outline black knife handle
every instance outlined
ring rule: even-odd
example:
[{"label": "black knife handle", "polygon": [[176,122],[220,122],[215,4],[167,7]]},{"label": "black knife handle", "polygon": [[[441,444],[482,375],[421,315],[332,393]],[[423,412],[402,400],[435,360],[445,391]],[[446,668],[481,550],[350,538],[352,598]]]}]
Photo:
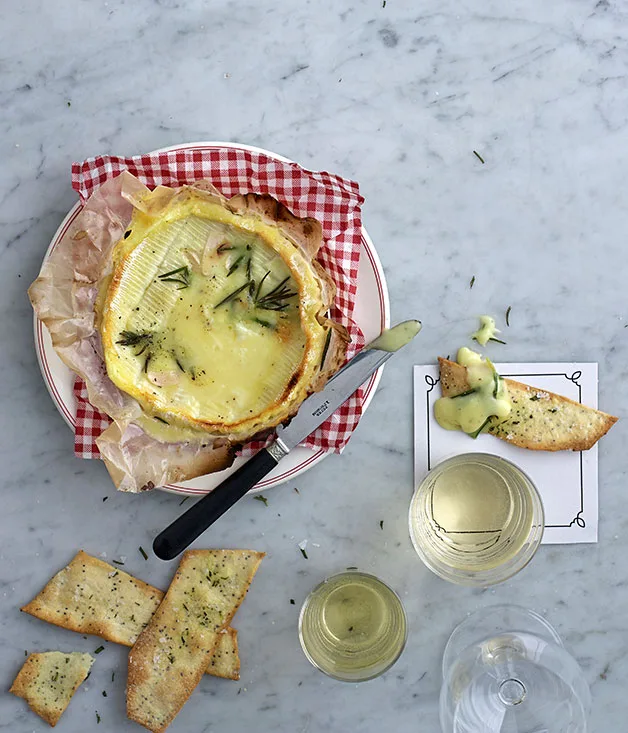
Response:
[{"label": "black knife handle", "polygon": [[262,449],[212,491],[191,507],[161,532],[153,541],[153,550],[156,556],[163,560],[170,560],[176,557],[241,498],[262,478],[266,475],[278,464],[278,460],[269,453],[267,449]]}]

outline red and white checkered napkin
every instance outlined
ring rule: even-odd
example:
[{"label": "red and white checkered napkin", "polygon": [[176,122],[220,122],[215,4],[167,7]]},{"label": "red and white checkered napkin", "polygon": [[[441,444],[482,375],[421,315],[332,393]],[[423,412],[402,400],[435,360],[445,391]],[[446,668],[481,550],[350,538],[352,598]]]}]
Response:
[{"label": "red and white checkered napkin", "polygon": [[[347,327],[352,337],[347,356],[352,357],[364,344],[363,334],[352,319],[356,293],[361,240],[361,206],[363,200],[356,183],[325,172],[308,171],[292,163],[282,162],[261,153],[238,148],[200,146],[127,158],[111,156],[99,156],[72,165],[72,185],[84,203],[103,182],[127,169],[150,188],[160,185],[175,186],[190,184],[199,179],[208,179],[227,197],[246,192],[269,194],[284,204],[298,217],[315,217],[322,225],[325,244],[317,256],[320,262],[337,284],[337,296],[330,316]],[[362,390],[358,390],[350,399],[302,443],[307,447],[339,452],[346,445],[361,416],[364,398]],[[75,430],[75,453],[78,457],[91,458],[100,457],[95,440],[110,422],[109,417],[99,412],[88,402],[85,384],[77,377],[74,387],[77,404],[77,422]],[[252,453],[261,444],[248,444],[242,453]]]}]

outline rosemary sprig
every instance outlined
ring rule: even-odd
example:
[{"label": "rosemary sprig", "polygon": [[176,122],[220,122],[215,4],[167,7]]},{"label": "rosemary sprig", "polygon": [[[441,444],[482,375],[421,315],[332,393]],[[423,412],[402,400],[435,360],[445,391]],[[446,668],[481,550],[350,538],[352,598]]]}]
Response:
[{"label": "rosemary sprig", "polygon": [[190,283],[190,271],[188,266],[184,266],[158,276],[158,279],[163,282],[179,283],[180,287],[176,289],[183,289],[189,287]]},{"label": "rosemary sprig", "polygon": [[138,333],[126,330],[123,330],[120,334],[120,339],[115,343],[125,346],[129,346],[148,345],[152,340],[152,334],[148,332],[142,332]]},{"label": "rosemary sprig", "polygon": [[[121,338],[115,343],[125,346],[131,346],[129,347],[140,346],[139,350],[135,352],[135,356],[139,356],[144,353],[152,343],[153,333],[145,332],[138,333],[126,330],[125,330],[120,333]],[[147,362],[150,357],[150,352],[147,359]]]},{"label": "rosemary sprig", "polygon": [[297,295],[296,291],[292,291],[286,284],[289,280],[291,276],[287,276],[277,285],[264,295],[261,295],[261,288],[258,288],[258,292],[255,299],[255,306],[262,309],[280,311],[285,310],[289,304],[285,301]]}]

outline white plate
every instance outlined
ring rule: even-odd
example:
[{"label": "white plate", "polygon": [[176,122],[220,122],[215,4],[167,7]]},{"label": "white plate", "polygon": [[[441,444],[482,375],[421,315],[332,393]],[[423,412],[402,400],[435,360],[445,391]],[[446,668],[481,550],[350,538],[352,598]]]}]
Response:
[{"label": "white plate", "polygon": [[[384,272],[373,244],[363,227],[356,302],[353,318],[364,334],[367,342],[371,340],[390,324],[388,292]],[[34,326],[36,351],[43,378],[55,405],[73,431],[76,424],[76,406],[73,391],[74,374],[60,359],[54,350],[48,330],[35,317]],[[297,447],[263,480],[254,487],[255,491],[267,489],[296,477],[323,459],[328,452],[301,447]],[[244,458],[237,458],[229,469],[197,478],[178,484],[172,484],[160,488],[171,492],[190,495],[207,494],[244,462]],[[261,153],[285,162],[290,162],[284,157],[260,148],[225,142],[196,142],[164,148],[154,152],[189,149],[202,149],[231,147]],[[56,232],[44,257],[44,262],[83,208],[78,202],[66,216]],[[363,412],[367,409],[381,377],[383,366],[365,383],[365,397]]]}]

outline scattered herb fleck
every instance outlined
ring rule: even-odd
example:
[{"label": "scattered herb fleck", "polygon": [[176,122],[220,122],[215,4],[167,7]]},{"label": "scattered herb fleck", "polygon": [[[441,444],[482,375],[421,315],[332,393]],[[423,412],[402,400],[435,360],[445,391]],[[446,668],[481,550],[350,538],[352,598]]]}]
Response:
[{"label": "scattered herb fleck", "polygon": [[68,100],[66,103],[68,108],[71,107],[71,102]]},{"label": "scattered herb fleck", "polygon": [[531,402],[532,401],[539,401],[540,398],[538,394],[534,394],[533,396],[529,398]]},{"label": "scattered herb fleck", "polygon": [[383,530],[384,524],[384,520],[380,520],[379,525],[381,530]]},{"label": "scattered herb fleck", "polygon": [[191,497],[187,496],[183,498],[180,503],[179,506],[183,505],[183,504]]},{"label": "scattered herb fleck", "polygon": [[169,423],[164,419],[158,416],[154,416],[154,419],[165,425],[169,425]]},{"label": "scattered herb fleck", "polygon": [[475,283],[476,278],[474,274],[471,279],[469,284],[469,288],[472,289]]},{"label": "scattered herb fleck", "polygon": [[24,650],[24,654],[26,658],[28,655],[28,651],[26,650]]},{"label": "scattered herb fleck", "polygon": [[506,326],[509,327],[509,318],[511,311],[512,307],[510,306],[509,305],[506,311],[505,318]]},{"label": "scattered herb fleck", "polygon": [[383,0],[382,4],[382,8],[385,8],[387,3],[387,0]]},{"label": "scattered herb fleck", "polygon": [[148,560],[148,556],[142,546],[139,546],[139,551],[145,560]]},{"label": "scattered herb fleck", "polygon": [[300,549],[299,547],[301,553],[305,559],[309,559],[307,554],[306,550],[300,547]]},{"label": "scattered herb fleck", "polygon": [[477,151],[473,150],[473,154],[479,159],[482,164],[485,164],[485,160],[482,157]]},{"label": "scattered herb fleck", "polygon": [[355,566],[351,566],[346,568],[348,570],[357,570],[359,569]]},{"label": "scattered herb fleck", "polygon": [[53,682],[57,681],[59,675],[58,670],[57,670],[51,678]]},{"label": "scattered herb fleck", "polygon": [[115,672],[116,671],[112,672],[111,680],[113,684],[115,677]]},{"label": "scattered herb fleck", "polygon": [[601,680],[606,680],[607,678],[608,673],[610,670],[610,663],[607,663],[602,671],[599,676]]},{"label": "scattered herb fleck", "polygon": [[170,663],[173,664],[175,660],[175,658],[173,654],[171,652],[168,656]]},{"label": "scattered herb fleck", "polygon": [[295,605],[295,600],[291,598],[290,600],[290,604],[293,605]]},{"label": "scattered herb fleck", "polygon": [[112,560],[113,563],[119,565],[123,566],[125,563],[123,561],[115,560],[116,559]]},{"label": "scattered herb fleck", "polygon": [[97,724],[100,724],[101,720],[101,718],[98,712],[96,710],[96,716]]},{"label": "scattered herb fleck", "polygon": [[127,230],[124,234],[124,239],[126,239],[131,235],[132,231],[133,230]]},{"label": "scattered herb fleck", "polygon": [[298,494],[300,494],[300,493],[297,487],[294,487],[294,491]]},{"label": "scattered herb fleck", "polygon": [[94,654],[100,654],[103,650],[104,652],[104,646],[100,645],[94,652]]},{"label": "scattered herb fleck", "polygon": [[102,696],[105,697],[107,697],[107,693],[104,689],[102,692]]},{"label": "scattered herb fleck", "polygon": [[109,497],[107,496],[106,496],[102,498],[103,503],[107,501]]},{"label": "scattered herb fleck", "polygon": [[349,628],[348,626],[348,631],[351,632],[352,632],[354,628],[355,627],[351,626]]},{"label": "scattered herb fleck", "polygon": [[260,494],[255,496],[254,499],[264,503],[265,506],[268,506],[268,499],[264,496]]},{"label": "scattered herb fleck", "polygon": [[495,342],[504,345],[506,345],[506,342],[502,340],[492,337],[488,339],[491,342]]}]

